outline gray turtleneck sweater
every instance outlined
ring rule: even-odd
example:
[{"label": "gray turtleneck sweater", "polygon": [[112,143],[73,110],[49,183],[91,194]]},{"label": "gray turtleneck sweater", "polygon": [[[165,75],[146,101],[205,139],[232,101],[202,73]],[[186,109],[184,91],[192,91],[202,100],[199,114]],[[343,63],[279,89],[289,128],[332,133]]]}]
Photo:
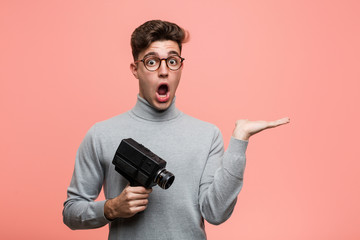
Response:
[{"label": "gray turtleneck sweater", "polygon": [[[102,122],[96,123],[88,132],[78,150],[73,175],[67,192],[68,196],[65,202],[63,211],[64,223],[72,229],[84,229],[97,228],[109,224],[109,239],[154,239],[158,240],[163,239],[206,239],[204,224],[204,219],[213,224],[220,224],[229,218],[234,208],[239,193],[242,187],[245,164],[245,153],[248,142],[231,138],[227,151],[224,154],[222,137],[218,128],[211,124],[193,118],[179,111],[175,106],[174,101],[167,110],[159,112],[155,109],[145,100],[138,96],[138,100],[134,108],[127,112]],[[112,161],[118,145],[125,138],[132,138],[145,146],[168,162],[166,168],[175,175],[175,181],[169,189],[164,190],[157,186],[153,190],[149,197],[149,202],[146,210],[129,218],[119,218],[111,222],[104,217],[104,201],[95,201],[103,186],[106,199],[114,198],[120,194],[128,182],[114,168]]]}]

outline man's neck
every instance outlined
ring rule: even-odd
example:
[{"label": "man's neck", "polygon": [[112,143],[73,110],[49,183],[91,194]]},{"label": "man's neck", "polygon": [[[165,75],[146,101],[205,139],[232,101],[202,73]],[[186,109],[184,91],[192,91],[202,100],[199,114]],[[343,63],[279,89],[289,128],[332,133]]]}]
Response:
[{"label": "man's neck", "polygon": [[173,100],[170,106],[165,110],[160,111],[155,108],[148,102],[143,98],[138,95],[137,98],[138,98],[136,104],[132,110],[131,110],[133,114],[140,118],[151,121],[158,122],[171,120],[177,118],[180,114],[181,112],[176,108],[175,103],[175,97]]}]

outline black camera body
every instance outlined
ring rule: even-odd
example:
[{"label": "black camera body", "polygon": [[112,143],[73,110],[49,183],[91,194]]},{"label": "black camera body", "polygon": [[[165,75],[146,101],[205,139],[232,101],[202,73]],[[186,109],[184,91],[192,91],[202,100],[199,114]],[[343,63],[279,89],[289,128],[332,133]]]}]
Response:
[{"label": "black camera body", "polygon": [[165,169],[166,161],[161,158],[142,145],[131,138],[127,138],[122,140],[115,154],[114,158],[112,162],[115,166],[115,170],[119,173],[129,181],[131,186],[143,186],[146,188],[150,188],[158,184],[161,188],[166,189],[170,187],[176,177],[170,172]]}]

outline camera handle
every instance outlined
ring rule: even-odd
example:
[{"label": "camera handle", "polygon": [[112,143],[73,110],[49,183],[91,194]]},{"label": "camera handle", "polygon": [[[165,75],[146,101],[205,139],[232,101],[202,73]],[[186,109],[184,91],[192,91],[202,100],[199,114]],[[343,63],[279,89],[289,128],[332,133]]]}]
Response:
[{"label": "camera handle", "polygon": [[129,181],[131,187],[141,186],[143,185],[138,184],[138,183],[133,181]]},{"label": "camera handle", "polygon": [[121,170],[119,170],[121,169],[115,166],[115,170],[118,172],[121,172],[121,175],[126,178],[129,182],[131,187],[141,186],[143,185],[141,185],[135,181],[134,181],[132,177],[131,177],[125,172]]}]

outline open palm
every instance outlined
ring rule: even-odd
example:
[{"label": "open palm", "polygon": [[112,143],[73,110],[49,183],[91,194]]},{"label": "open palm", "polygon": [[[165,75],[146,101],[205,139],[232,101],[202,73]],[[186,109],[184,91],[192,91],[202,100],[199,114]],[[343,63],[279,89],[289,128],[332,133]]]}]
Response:
[{"label": "open palm", "polygon": [[246,119],[244,119],[236,121],[235,128],[233,132],[233,137],[234,137],[241,140],[247,140],[253,135],[266,129],[273,128],[290,122],[290,119],[287,117],[273,121],[250,121]]}]

